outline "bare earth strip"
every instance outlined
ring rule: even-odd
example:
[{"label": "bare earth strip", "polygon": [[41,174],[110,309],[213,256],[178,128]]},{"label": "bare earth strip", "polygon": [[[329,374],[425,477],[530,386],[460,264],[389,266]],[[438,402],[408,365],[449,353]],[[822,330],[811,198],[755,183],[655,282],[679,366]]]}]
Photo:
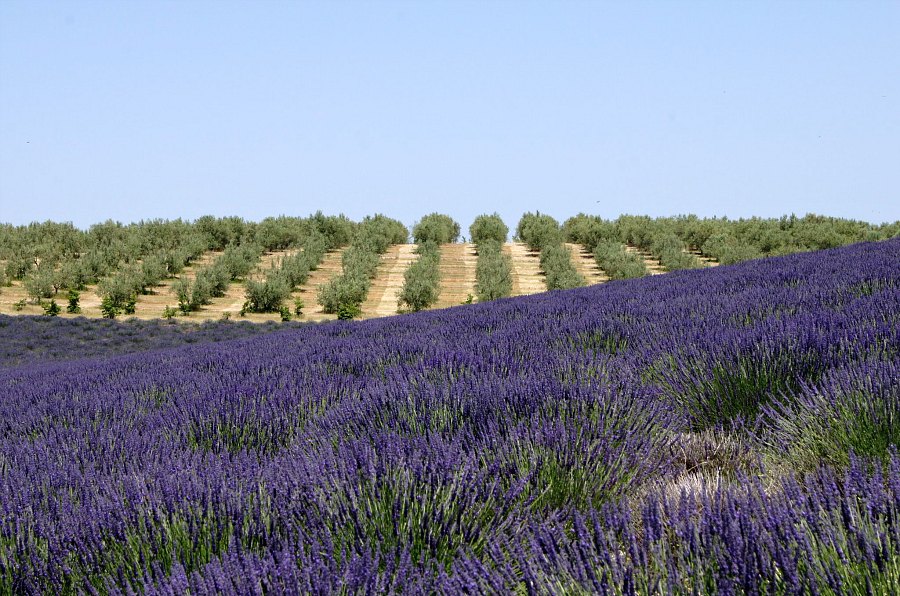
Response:
[{"label": "bare earth strip", "polygon": [[445,244],[441,245],[440,270],[440,290],[437,302],[433,308],[444,308],[459,305],[467,301],[470,296],[475,297],[475,278],[477,257],[474,244],[469,243]]},{"label": "bare earth strip", "polygon": [[583,245],[571,243],[566,243],[566,247],[570,250],[572,257],[572,262],[577,271],[586,281],[588,285],[595,285],[609,280],[608,276],[599,268],[592,254],[586,250]]},{"label": "bare earth strip", "polygon": [[324,313],[323,308],[317,301],[319,289],[334,278],[342,273],[342,258],[345,248],[327,252],[316,270],[311,272],[305,284],[292,294],[292,298],[302,300],[304,304],[303,315],[300,320],[317,322],[336,319],[336,315]]},{"label": "bare earth strip", "polygon": [[657,275],[665,273],[667,271],[663,268],[658,260],[648,253],[630,245],[626,245],[626,251],[633,254],[639,255],[642,259],[650,275]]},{"label": "bare earth strip", "polygon": [[530,250],[524,243],[504,243],[503,251],[511,257],[513,282],[512,296],[535,294],[546,291],[546,283],[539,264],[539,253]]},{"label": "bare earth strip", "polygon": [[387,316],[397,314],[398,304],[398,297],[404,282],[404,273],[410,264],[418,260],[418,256],[415,252],[416,246],[411,244],[391,245],[381,258],[381,262],[372,281],[367,298],[363,304],[361,318],[371,318]]}]

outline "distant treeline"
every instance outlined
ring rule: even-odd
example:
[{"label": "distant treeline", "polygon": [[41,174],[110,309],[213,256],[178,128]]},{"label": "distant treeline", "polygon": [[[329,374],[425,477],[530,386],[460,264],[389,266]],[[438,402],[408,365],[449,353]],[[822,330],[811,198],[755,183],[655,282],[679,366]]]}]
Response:
[{"label": "distant treeline", "polygon": [[[95,285],[104,301],[104,313],[129,312],[137,295],[149,292],[163,280],[174,278],[207,251],[221,251],[210,264],[196,272],[192,280],[179,280],[174,289],[179,307],[186,314],[222,294],[231,282],[240,281],[247,285],[247,311],[271,311],[285,308],[283,303],[319,264],[326,252],[344,246],[343,273],[321,289],[318,299],[327,311],[349,318],[358,315],[383,252],[392,244],[409,242],[410,231],[399,221],[378,214],[355,223],[343,215],[327,216],[318,212],[307,217],[279,216],[253,222],[237,217],[204,216],[192,222],[181,220],[150,220],[126,225],[108,220],[82,231],[69,223],[44,222],[20,226],[0,223],[0,286],[19,279],[35,302]],[[624,215],[613,221],[582,213],[563,222],[541,213],[526,213],[517,224],[515,238],[540,253],[540,263],[549,290],[581,286],[586,282],[575,269],[565,242],[581,244],[593,253],[599,267],[612,279],[638,277],[648,273],[638,250],[653,256],[668,271],[706,266],[705,259],[730,264],[751,259],[821,249],[900,236],[900,222],[875,225],[866,222],[815,215],[741,219],[702,218],[692,215],[662,218]],[[447,215],[433,213],[422,218],[411,231],[421,259],[406,275],[400,307],[411,311],[429,307],[438,299],[440,244],[458,240],[461,226]],[[512,281],[510,256],[501,250],[509,230],[498,214],[479,216],[468,230],[479,254],[475,288],[480,302],[511,295]],[[292,249],[295,255],[281,259],[259,280],[250,277],[263,253]]]},{"label": "distant treeline", "polygon": [[792,215],[779,218],[754,218],[733,220],[726,218],[700,218],[694,215],[660,218],[624,215],[615,220],[605,220],[595,216],[580,214],[563,222],[563,231],[567,240],[584,245],[590,249],[601,247],[605,252],[611,242],[632,245],[656,256],[667,270],[673,270],[700,266],[699,262],[686,252],[692,251],[715,260],[722,264],[730,264],[757,258],[831,248],[864,241],[875,241],[900,236],[900,222],[876,225],[860,221],[813,215],[799,217]]}]

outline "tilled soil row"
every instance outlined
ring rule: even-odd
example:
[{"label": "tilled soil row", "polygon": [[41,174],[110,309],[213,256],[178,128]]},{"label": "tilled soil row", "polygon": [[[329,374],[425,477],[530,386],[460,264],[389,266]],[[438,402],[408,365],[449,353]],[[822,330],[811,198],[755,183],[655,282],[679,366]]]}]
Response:
[{"label": "tilled soil row", "polygon": [[583,245],[571,243],[566,243],[566,247],[570,250],[572,257],[572,262],[577,271],[586,281],[588,285],[593,285],[605,282],[609,280],[608,276],[599,268],[592,254],[586,250]]},{"label": "tilled soil row", "polygon": [[475,280],[477,257],[474,244],[470,243],[456,243],[441,245],[440,272],[440,292],[434,308],[444,308],[459,305],[467,302],[470,296],[474,299],[475,293]]},{"label": "tilled soil row", "polygon": [[410,264],[418,260],[419,255],[415,253],[416,245],[411,244],[391,245],[381,258],[381,262],[372,281],[366,301],[362,304],[362,313],[361,318],[374,318],[393,315],[397,314],[399,294],[404,284],[404,273]]},{"label": "tilled soil row", "polygon": [[526,245],[522,243],[513,242],[504,244],[503,252],[511,257],[513,280],[512,296],[527,295],[539,293],[546,291],[546,284],[543,273],[540,269],[539,253],[535,251],[530,251]]},{"label": "tilled soil row", "polygon": [[316,270],[311,272],[306,282],[292,294],[292,298],[302,300],[304,304],[303,314],[300,320],[317,322],[336,319],[337,315],[324,313],[323,308],[318,302],[318,292],[320,288],[342,273],[342,258],[345,248],[339,248],[326,254]]}]

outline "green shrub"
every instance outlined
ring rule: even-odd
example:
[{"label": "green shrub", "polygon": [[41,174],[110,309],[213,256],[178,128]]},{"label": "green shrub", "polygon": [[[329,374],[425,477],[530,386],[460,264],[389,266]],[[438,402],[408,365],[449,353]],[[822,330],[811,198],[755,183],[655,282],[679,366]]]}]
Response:
[{"label": "green shrub", "polygon": [[499,214],[495,213],[490,215],[478,215],[469,228],[469,233],[472,241],[479,247],[486,242],[491,241],[502,244],[507,240],[509,229],[503,221]]},{"label": "green shrub", "polygon": [[399,295],[398,310],[416,312],[429,307],[437,301],[439,294],[440,270],[440,248],[435,242],[426,242],[418,247],[419,259],[408,267],[404,274],[404,284]]},{"label": "green shrub", "polygon": [[61,312],[61,308],[55,301],[51,299],[49,303],[42,304],[44,311],[47,316],[57,316]]},{"label": "green shrub", "polygon": [[67,294],[68,305],[67,306],[67,312],[71,314],[76,314],[81,312],[81,309],[79,305],[80,295],[78,291],[73,289],[70,289]]},{"label": "green shrub", "polygon": [[476,282],[475,287],[479,302],[485,302],[509,296],[512,292],[512,265],[510,257],[502,253],[502,246],[497,240],[483,240],[478,247],[478,259],[476,265]]},{"label": "green shrub", "polygon": [[594,256],[599,268],[603,270],[610,279],[626,279],[642,277],[648,274],[646,267],[640,256],[627,252],[624,245],[619,242],[611,240],[606,240],[598,243],[594,250]]},{"label": "green shrub", "polygon": [[136,295],[131,295],[125,302],[122,308],[124,313],[132,315],[135,314],[136,306]]},{"label": "green shrub", "polygon": [[337,310],[338,320],[353,320],[361,315],[361,309],[359,304],[351,303],[346,303],[339,306]]},{"label": "green shrub", "polygon": [[116,305],[110,296],[104,296],[101,302],[101,311],[104,318],[115,319],[120,312],[120,307]]},{"label": "green shrub", "polygon": [[85,269],[81,260],[69,260],[62,263],[57,273],[60,288],[76,290],[80,291],[85,289],[90,280],[89,273]]},{"label": "green shrub", "polygon": [[433,213],[423,217],[413,228],[413,239],[416,244],[431,243],[441,244],[454,242],[459,238],[460,232],[460,225],[449,216],[437,213]]},{"label": "green shrub", "polygon": [[165,319],[170,320],[174,318],[177,314],[177,310],[167,305],[164,309],[162,316]]},{"label": "green shrub", "polygon": [[358,317],[370,287],[370,279],[374,276],[381,259],[379,255],[387,250],[391,244],[405,243],[409,232],[402,223],[381,215],[366,218],[356,228],[352,244],[342,255],[342,274],[320,288],[317,297],[325,313],[337,313],[340,319],[342,312],[350,318]]},{"label": "green shrub", "polygon": [[343,215],[335,216],[324,216],[320,210],[310,218],[317,232],[324,238],[326,249],[332,249],[347,245],[351,243],[355,232],[356,224]]},{"label": "green shrub", "polygon": [[544,247],[540,255],[540,265],[545,274],[545,279],[548,290],[569,289],[586,285],[586,281],[578,272],[572,262],[571,250],[561,244],[551,244]]},{"label": "green shrub", "polygon": [[319,289],[318,300],[323,307],[324,313],[338,313],[341,308],[351,304],[360,309],[367,295],[370,283],[369,278],[358,275],[342,275],[333,279]]},{"label": "green shrub", "polygon": [[591,252],[601,242],[617,239],[618,235],[614,224],[603,220],[599,217],[580,214],[565,221],[562,227],[563,235],[566,241],[583,245]]},{"label": "green shrub", "polygon": [[23,284],[29,296],[36,301],[40,301],[41,299],[53,297],[59,290],[59,282],[54,270],[50,266],[42,265],[34,269],[25,279]]},{"label": "green shrub", "polygon": [[8,261],[5,270],[6,276],[12,280],[22,280],[31,270],[35,264],[33,258],[25,255],[13,255]]},{"label": "green shrub", "polygon": [[558,223],[555,219],[548,215],[543,215],[539,213],[527,213],[522,216],[517,226],[516,233],[516,237],[519,241],[523,242],[532,250],[541,251],[545,245],[561,244],[563,236]]},{"label": "green shrub", "polygon": [[279,276],[271,276],[263,282],[259,282],[252,280],[248,280],[246,286],[247,311],[260,313],[269,312],[279,312],[282,306],[282,302],[290,295],[290,289],[285,281]]},{"label": "green shrub", "polygon": [[653,238],[650,247],[650,251],[657,256],[662,266],[666,269],[672,271],[682,269],[690,269],[702,267],[702,264],[692,255],[685,252],[686,246],[673,232],[663,231],[657,233]]},{"label": "green shrub", "polygon": [[178,278],[172,283],[171,290],[178,300],[178,307],[181,312],[188,315],[192,310],[192,302],[191,298],[192,294],[192,282],[186,278]]},{"label": "green shrub", "polygon": [[292,319],[292,315],[290,309],[286,306],[282,305],[279,309],[280,318],[282,322],[288,322]]},{"label": "green shrub", "polygon": [[124,270],[109,278],[102,280],[98,288],[101,296],[106,299],[120,311],[130,299],[140,291],[141,283],[136,271],[132,269]]}]

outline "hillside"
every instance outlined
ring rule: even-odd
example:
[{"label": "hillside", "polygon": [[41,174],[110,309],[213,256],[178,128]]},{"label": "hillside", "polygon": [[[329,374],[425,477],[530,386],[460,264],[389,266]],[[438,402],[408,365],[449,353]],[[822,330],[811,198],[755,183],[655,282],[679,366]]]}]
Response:
[{"label": "hillside", "polygon": [[[433,593],[593,592],[804,593],[814,584],[820,591],[893,593],[900,584],[900,460],[896,455],[900,358],[900,239],[795,255],[365,321],[308,325],[250,338],[205,343],[88,361],[22,364],[0,370],[0,592],[143,591],[166,593],[378,592]],[[6,318],[9,327],[27,319]]]},{"label": "hillside", "polygon": [[[234,218],[203,217],[193,222],[155,220],[127,225],[107,221],[84,231],[53,222],[23,226],[0,225],[0,314],[106,317],[124,316],[145,319],[184,317],[195,322],[235,318],[258,322],[292,319],[314,322],[345,318],[374,318],[411,310],[444,308],[464,303],[564,289],[691,268],[704,268],[763,257],[833,247],[860,241],[886,239],[900,234],[900,223],[879,225],[817,216],[741,220],[623,216],[613,221],[580,214],[561,223],[546,215],[526,213],[518,223],[514,242],[508,242],[509,230],[497,214],[480,216],[470,227],[471,242],[459,242],[461,227],[445,214],[427,214],[411,230],[417,245],[407,244],[411,232],[398,221],[378,215],[354,223],[345,217],[318,214],[305,218],[280,216],[256,223]],[[418,263],[423,242],[430,245],[428,260]],[[490,240],[481,247],[476,236]]]}]

